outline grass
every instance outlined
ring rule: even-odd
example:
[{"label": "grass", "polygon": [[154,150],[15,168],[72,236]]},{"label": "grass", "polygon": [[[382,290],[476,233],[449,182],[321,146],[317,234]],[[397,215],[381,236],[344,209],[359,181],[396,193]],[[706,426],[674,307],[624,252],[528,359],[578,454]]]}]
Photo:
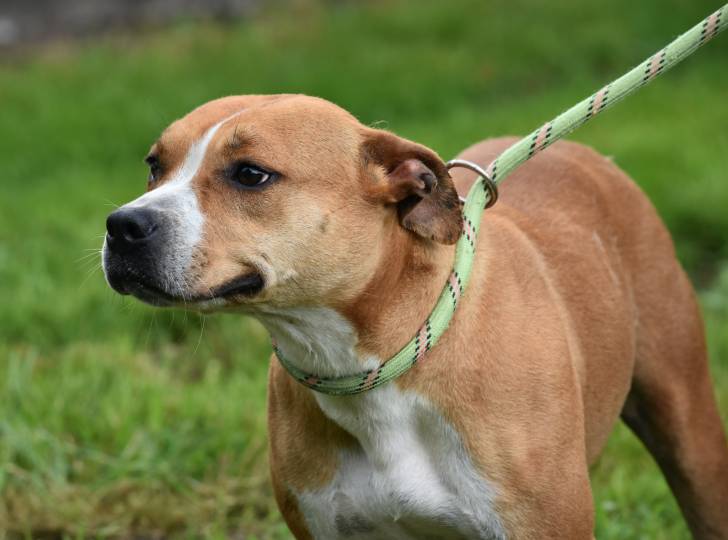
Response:
[{"label": "grass", "polygon": [[[269,349],[264,331],[251,320],[154,310],[114,295],[105,285],[97,264],[106,213],[141,192],[146,174],[141,160],[151,142],[170,121],[210,98],[236,93],[301,92],[324,96],[349,109],[366,123],[385,121],[388,127],[448,155],[485,136],[526,132],[633,65],[719,5],[713,1],[660,0],[597,2],[532,0],[526,8],[505,0],[409,3],[393,0],[361,3],[301,1],[265,10],[246,22],[225,25],[179,20],[172,27],[75,44],[60,44],[6,59],[0,66],[0,402],[0,528],[13,536],[55,538],[121,537],[290,538],[271,498],[265,454],[265,381]],[[724,418],[728,419],[728,167],[728,105],[726,101],[728,37],[721,38],[653,85],[572,136],[615,158],[646,190],[673,232],[681,259],[701,291],[716,388]],[[625,428],[618,427],[593,474],[599,539],[685,538],[689,537],[669,490],[649,456]]]}]

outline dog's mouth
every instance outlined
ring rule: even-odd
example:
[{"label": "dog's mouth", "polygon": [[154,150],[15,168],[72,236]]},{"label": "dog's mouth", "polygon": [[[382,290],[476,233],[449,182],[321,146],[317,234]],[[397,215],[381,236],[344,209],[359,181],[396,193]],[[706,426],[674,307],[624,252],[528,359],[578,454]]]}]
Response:
[{"label": "dog's mouth", "polygon": [[227,298],[235,296],[244,296],[249,297],[259,293],[264,288],[264,281],[262,275],[256,271],[252,273],[246,274],[233,279],[215,288],[211,291],[211,295],[209,299],[220,298]]},{"label": "dog's mouth", "polygon": [[206,294],[187,295],[178,293],[172,293],[147,279],[141,276],[129,275],[120,280],[108,280],[114,290],[123,295],[131,295],[144,302],[158,307],[181,306],[186,306],[190,307],[195,304],[200,304],[222,300],[230,300],[236,297],[244,297],[249,298],[261,292],[265,285],[262,275],[256,271],[232,279],[212,289]]}]

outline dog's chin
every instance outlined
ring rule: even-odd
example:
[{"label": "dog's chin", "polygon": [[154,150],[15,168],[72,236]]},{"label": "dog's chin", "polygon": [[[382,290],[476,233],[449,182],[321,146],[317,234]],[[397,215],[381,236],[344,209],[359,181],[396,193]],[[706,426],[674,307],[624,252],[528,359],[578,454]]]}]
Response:
[{"label": "dog's chin", "polygon": [[158,307],[182,307],[186,309],[197,309],[203,311],[208,311],[236,304],[255,297],[264,289],[265,285],[262,275],[256,272],[239,276],[220,285],[210,289],[203,293],[176,291],[172,291],[148,278],[127,273],[122,276],[109,271],[107,278],[109,285],[118,293],[124,295],[130,295],[145,303]]}]

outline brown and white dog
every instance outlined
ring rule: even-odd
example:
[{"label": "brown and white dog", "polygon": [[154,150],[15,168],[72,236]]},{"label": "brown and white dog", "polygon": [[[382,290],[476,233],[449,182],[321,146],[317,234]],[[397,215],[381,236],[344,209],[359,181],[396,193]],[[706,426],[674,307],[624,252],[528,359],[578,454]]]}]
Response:
[{"label": "brown and white dog", "polygon": [[[357,396],[337,397],[314,393],[293,380],[273,357],[269,382],[270,465],[275,493],[283,515],[297,538],[407,539],[494,538],[592,538],[594,522],[588,467],[595,461],[619,415],[649,448],[661,467],[696,538],[728,538],[728,448],[709,380],[703,326],[692,288],[676,259],[670,237],[645,195],[611,161],[582,146],[561,141],[517,170],[503,186],[499,203],[484,216],[471,283],[440,343],[415,367],[393,382]],[[461,222],[457,193],[465,194],[475,175],[462,171],[450,177],[441,159],[430,149],[360,123],[343,109],[321,99],[294,95],[230,97],[207,103],[171,125],[151,148],[148,192],[109,215],[103,257],[107,281],[117,291],[156,305],[248,313],[263,323],[288,359],[304,370],[324,377],[351,374],[382,363],[408,341],[429,313],[449,275]],[[497,138],[464,150],[461,157],[485,165],[513,141]]]}]

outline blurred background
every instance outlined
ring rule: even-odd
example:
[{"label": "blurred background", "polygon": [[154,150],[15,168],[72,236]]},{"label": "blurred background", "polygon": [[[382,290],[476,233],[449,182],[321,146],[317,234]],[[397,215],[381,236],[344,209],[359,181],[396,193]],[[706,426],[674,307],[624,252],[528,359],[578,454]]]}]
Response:
[{"label": "blurred background", "polygon": [[[298,1],[229,0],[1,0],[0,5],[0,538],[290,538],[272,500],[266,465],[265,384],[269,346],[264,330],[240,316],[204,316],[148,308],[108,290],[98,264],[106,214],[143,191],[147,172],[142,157],[164,127],[199,104],[229,94],[299,92],[325,97],[348,109],[366,124],[376,123],[430,146],[447,159],[472,142],[489,136],[526,133],[634,65],[721,5],[712,0],[538,0]],[[722,35],[669,74],[571,136],[614,158],[648,193],[675,237],[679,256],[699,292],[706,321],[714,380],[724,420],[728,418],[728,38]],[[689,536],[666,485],[650,457],[626,429],[619,426],[593,473],[599,539],[677,539]]]}]

